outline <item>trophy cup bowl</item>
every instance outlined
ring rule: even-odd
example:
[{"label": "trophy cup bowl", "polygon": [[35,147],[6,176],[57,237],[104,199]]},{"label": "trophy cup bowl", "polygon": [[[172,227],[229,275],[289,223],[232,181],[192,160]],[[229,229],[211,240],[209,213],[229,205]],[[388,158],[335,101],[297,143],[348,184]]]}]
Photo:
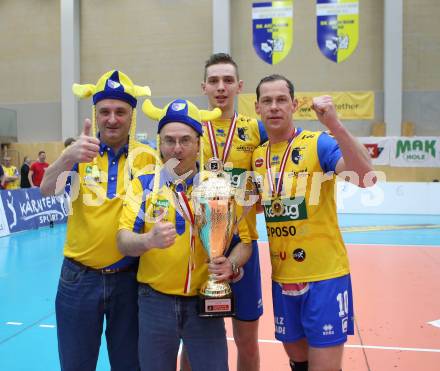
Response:
[{"label": "trophy cup bowl", "polygon": [[[194,204],[195,224],[199,238],[210,260],[224,255],[225,251],[230,244],[233,234],[236,221],[236,205],[234,197],[234,189],[228,177],[221,173],[209,173],[209,176],[205,179],[193,190],[192,199]],[[229,317],[235,315],[232,290],[227,282],[216,280],[215,275],[209,274],[208,280],[202,285],[199,295],[199,317]]]}]

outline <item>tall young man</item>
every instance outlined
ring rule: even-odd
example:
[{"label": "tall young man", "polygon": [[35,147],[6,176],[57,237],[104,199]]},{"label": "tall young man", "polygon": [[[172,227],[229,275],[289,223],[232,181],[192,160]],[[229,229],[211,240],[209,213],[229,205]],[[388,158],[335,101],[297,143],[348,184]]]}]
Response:
[{"label": "tall young man", "polygon": [[[218,53],[213,55],[206,61],[204,73],[204,80],[201,85],[203,93],[207,96],[210,108],[219,107],[222,111],[221,118],[205,123],[205,133],[203,139],[204,157],[206,161],[211,158],[217,158],[224,163],[225,170],[229,171],[235,186],[245,186],[239,183],[240,174],[251,170],[252,153],[257,146],[267,140],[263,125],[256,120],[242,115],[235,110],[235,100],[243,88],[243,82],[239,77],[238,66],[228,54]],[[258,370],[260,365],[258,339],[258,329],[259,317],[263,314],[260,272],[256,225],[256,210],[253,206],[246,218],[247,233],[251,238],[251,243],[244,246],[240,238],[240,234],[235,236],[229,249],[229,255],[224,264],[230,265],[238,279],[232,285],[236,306],[236,317],[232,319],[234,339],[237,347],[237,370]]]}]

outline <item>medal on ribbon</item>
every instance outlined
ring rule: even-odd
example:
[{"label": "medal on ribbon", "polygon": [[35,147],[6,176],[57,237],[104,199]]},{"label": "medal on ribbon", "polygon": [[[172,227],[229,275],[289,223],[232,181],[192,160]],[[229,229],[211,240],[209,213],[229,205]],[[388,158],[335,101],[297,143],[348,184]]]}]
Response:
[{"label": "medal on ribbon", "polygon": [[272,201],[272,209],[274,216],[282,216],[284,211],[284,205],[281,198],[279,196]]},{"label": "medal on ribbon", "polygon": [[208,131],[208,137],[211,148],[213,155],[213,157],[209,159],[206,166],[209,171],[215,172],[219,172],[223,171],[223,166],[226,162],[231,148],[232,144],[233,137],[236,129],[237,118],[238,116],[236,112],[234,112],[234,117],[232,118],[230,127],[227,136],[221,160],[220,159],[218,146],[216,138],[212,124],[209,120],[206,124]]},{"label": "medal on ribbon", "polygon": [[266,151],[266,165],[267,175],[269,183],[271,195],[272,197],[271,206],[274,216],[282,216],[284,212],[285,207],[281,197],[283,178],[287,161],[292,147],[294,138],[297,136],[297,130],[295,129],[294,133],[290,139],[282,157],[278,179],[274,178],[272,171],[270,157],[271,159],[271,155],[270,142],[268,145]]}]

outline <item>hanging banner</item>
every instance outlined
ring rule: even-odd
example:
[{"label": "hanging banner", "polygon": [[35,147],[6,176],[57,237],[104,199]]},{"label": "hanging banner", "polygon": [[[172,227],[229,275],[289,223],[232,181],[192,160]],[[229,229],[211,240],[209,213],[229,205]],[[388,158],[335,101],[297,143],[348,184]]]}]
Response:
[{"label": "hanging banner", "polygon": [[50,196],[46,197],[42,196],[39,188],[29,188],[25,189],[7,190],[0,191],[1,199],[3,205],[6,222],[10,233],[47,226],[52,222],[55,224],[66,222],[68,213],[68,203],[64,196]]},{"label": "hanging banner", "polygon": [[366,147],[370,156],[372,160],[373,165],[390,165],[390,154],[393,141],[386,137],[358,137],[357,139]]},{"label": "hanging banner", "polygon": [[2,237],[7,235],[10,233],[5,213],[1,199],[0,200],[0,237]]},{"label": "hanging banner", "polygon": [[[295,92],[295,96],[298,101],[298,107],[292,118],[296,120],[317,120],[316,114],[311,108],[312,98],[323,95],[330,95],[333,99],[336,109],[341,120],[370,120],[374,119],[375,105],[374,106],[375,97],[374,92],[370,91],[360,92]],[[238,97],[238,111],[244,115],[255,118],[259,118],[255,111],[256,94],[240,94]]]},{"label": "hanging banner", "polygon": [[411,138],[405,137],[400,137],[396,138],[393,138],[393,142],[391,150],[390,163],[391,166],[400,167],[440,167],[440,137],[415,137]]},{"label": "hanging banner", "polygon": [[278,1],[257,3],[253,3],[252,8],[253,32],[253,46],[258,56],[264,61],[269,64],[276,64],[285,58],[290,51],[293,41],[293,0],[288,1]]},{"label": "hanging banner", "polygon": [[338,63],[344,61],[353,53],[357,46],[359,34],[359,7],[358,0],[317,0],[316,7],[317,29],[317,41],[319,48],[323,55],[334,62]]}]

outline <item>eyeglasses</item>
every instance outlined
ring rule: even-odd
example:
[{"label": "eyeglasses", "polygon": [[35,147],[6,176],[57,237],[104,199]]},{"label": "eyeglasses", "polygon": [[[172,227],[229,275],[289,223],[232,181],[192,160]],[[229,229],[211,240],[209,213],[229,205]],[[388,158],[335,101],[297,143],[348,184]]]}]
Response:
[{"label": "eyeglasses", "polygon": [[192,145],[197,139],[189,136],[185,136],[179,139],[170,137],[161,138],[161,144],[167,147],[172,148],[170,147],[175,147],[178,142],[181,147],[184,147],[186,148]]}]

